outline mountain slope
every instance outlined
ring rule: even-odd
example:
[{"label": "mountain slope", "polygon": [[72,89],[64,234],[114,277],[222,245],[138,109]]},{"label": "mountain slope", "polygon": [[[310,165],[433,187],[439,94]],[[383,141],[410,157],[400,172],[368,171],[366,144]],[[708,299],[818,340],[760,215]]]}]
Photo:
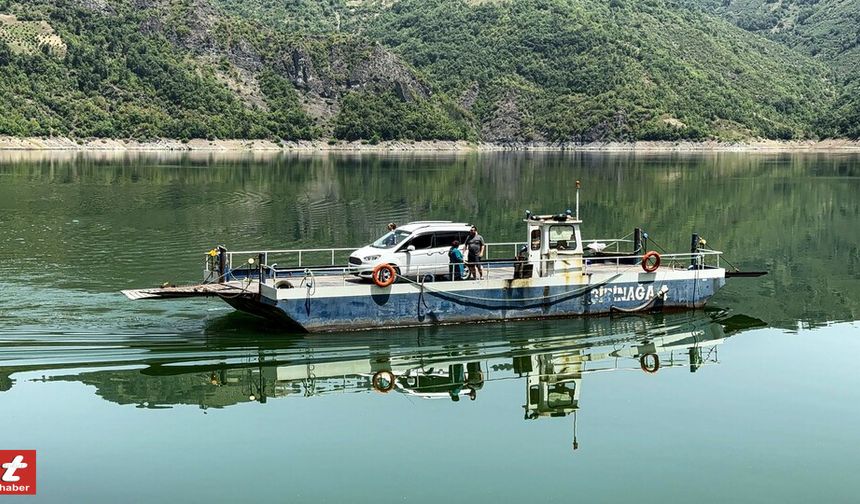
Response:
[{"label": "mountain slope", "polygon": [[689,0],[689,4],[699,7],[721,16],[743,28],[761,34],[829,65],[835,73],[840,94],[831,107],[820,115],[818,129],[824,134],[836,136],[860,137],[860,0]]},{"label": "mountain slope", "polygon": [[0,2],[7,15],[0,19],[0,34],[10,31],[10,23],[42,22],[63,42],[64,53],[41,50],[38,40],[0,39],[0,103],[5,113],[0,116],[0,134],[26,136],[215,138],[272,138],[305,139],[331,135],[342,96],[356,89],[379,96],[395,95],[411,122],[404,126],[385,109],[379,114],[389,130],[376,132],[387,139],[409,135],[416,138],[467,138],[472,130],[461,114],[430,94],[428,86],[391,53],[368,40],[350,36],[294,37],[221,12],[204,0],[39,0],[28,2]]},{"label": "mountain slope", "polygon": [[687,0],[690,5],[701,7],[722,17],[744,29],[761,34],[804,52],[826,60],[846,61],[855,60],[860,52],[860,1],[856,0]]},{"label": "mountain slope", "polygon": [[453,0],[433,2],[402,0],[372,18],[367,33],[392,48],[449,93],[463,96],[485,127],[501,121],[517,133],[552,139],[595,139],[609,137],[659,139],[707,136],[759,136],[787,138],[809,136],[816,109],[828,100],[830,91],[824,68],[780,46],[698,12],[672,7],[669,3],[656,0],[641,2],[582,0],[546,0],[475,3]]},{"label": "mountain slope", "polygon": [[[47,20],[68,48],[63,58],[43,51],[22,51],[8,45],[0,45],[0,100],[5,112],[0,118],[0,133],[25,136],[42,135],[68,135],[78,137],[108,137],[112,136],[150,138],[163,136],[175,138],[208,137],[257,137],[267,135],[266,124],[270,118],[262,109],[246,107],[238,96],[220,82],[215,69],[198,63],[184,50],[159,31],[151,16],[118,3],[103,13],[66,2],[12,2],[8,9],[22,18]],[[312,134],[311,123],[299,113],[291,124],[295,136],[309,138]]]},{"label": "mountain slope", "polygon": [[[320,1],[228,0],[0,0],[0,20],[0,104],[8,113],[0,115],[0,134],[90,137],[258,138],[429,139],[479,139],[502,142],[706,138],[808,138],[828,130],[817,112],[832,105],[835,92],[827,68],[784,47],[696,9],[681,8],[665,0],[509,0],[505,1],[333,0]],[[54,38],[49,45],[24,33],[21,25]]]}]

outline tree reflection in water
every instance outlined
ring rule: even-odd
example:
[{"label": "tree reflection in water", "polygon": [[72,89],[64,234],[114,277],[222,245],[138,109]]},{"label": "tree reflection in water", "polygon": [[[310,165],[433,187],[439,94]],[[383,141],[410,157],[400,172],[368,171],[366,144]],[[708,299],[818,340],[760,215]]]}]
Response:
[{"label": "tree reflection in water", "polygon": [[[294,337],[259,336],[266,323],[241,315],[217,319],[211,328],[215,334],[202,341],[127,341],[94,360],[92,350],[87,350],[88,362],[77,362],[65,344],[68,361],[50,367],[76,368],[74,375],[52,370],[49,380],[73,381],[95,386],[98,395],[111,402],[152,409],[195,404],[204,411],[248,402],[267,403],[270,399],[299,398],[349,393],[403,395],[420,400],[442,400],[450,403],[480,401],[481,392],[499,381],[516,380],[522,383],[523,395],[512,399],[522,403],[524,420],[564,417],[578,412],[584,378],[599,379],[599,374],[611,371],[635,371],[647,375],[685,367],[690,373],[718,362],[718,348],[728,337],[764,325],[761,321],[740,315],[731,316],[719,310],[665,315],[629,316],[429,328]],[[39,368],[31,365],[0,370],[6,374]],[[129,361],[123,351],[133,352],[137,357]],[[97,369],[79,371],[83,365]],[[121,362],[123,369],[110,369]],[[130,363],[141,368],[128,369]]]}]

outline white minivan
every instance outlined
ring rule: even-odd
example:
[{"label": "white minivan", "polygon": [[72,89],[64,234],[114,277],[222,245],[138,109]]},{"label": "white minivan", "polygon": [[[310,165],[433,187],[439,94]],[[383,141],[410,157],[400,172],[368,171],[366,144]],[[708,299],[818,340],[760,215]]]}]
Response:
[{"label": "white minivan", "polygon": [[449,251],[453,241],[459,241],[461,250],[465,250],[464,242],[468,236],[471,225],[464,223],[455,223],[448,221],[419,221],[406,224],[386,234],[371,244],[361,248],[352,253],[349,259],[350,268],[353,274],[365,278],[370,278],[375,267],[381,264],[391,264],[399,275],[414,277],[428,275],[449,275]]}]

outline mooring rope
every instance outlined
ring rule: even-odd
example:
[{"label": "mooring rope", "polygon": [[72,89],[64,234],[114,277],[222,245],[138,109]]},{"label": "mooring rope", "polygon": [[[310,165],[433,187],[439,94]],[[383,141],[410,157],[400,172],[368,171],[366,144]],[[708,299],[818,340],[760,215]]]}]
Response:
[{"label": "mooring rope", "polygon": [[299,287],[306,286],[307,292],[307,297],[312,297],[316,292],[316,285],[315,276],[312,270],[308,268],[304,270],[305,275],[301,281]]},{"label": "mooring rope", "polygon": [[[248,290],[252,282],[251,277],[248,277],[244,280],[240,281],[240,286],[239,287],[240,291],[234,295],[216,294],[223,299],[231,299],[236,298],[244,294],[249,293],[253,293]],[[246,279],[248,284],[243,287],[241,285]]]},{"label": "mooring rope", "polygon": [[609,312],[631,313],[635,313],[646,310],[652,306],[656,301],[658,299],[665,299],[668,292],[668,288],[664,283],[651,298],[639,306],[631,308],[623,308],[612,305]]},{"label": "mooring rope", "polygon": [[444,291],[431,288],[401,275],[398,275],[398,277],[411,284],[422,288],[441,297],[448,296],[473,301],[478,301],[495,303],[512,301],[518,303],[536,301],[549,301],[557,298],[580,295],[587,292],[605,285],[619,277],[625,272],[636,266],[631,266],[619,273],[600,282],[582,287],[563,292],[550,295],[525,298],[509,299],[500,299],[466,295],[451,291]]},{"label": "mooring rope", "polygon": [[[424,280],[422,279],[420,286],[420,291],[418,301],[418,314],[419,318],[424,316],[429,308],[429,306],[424,298],[424,293],[425,289]],[[424,313],[422,313],[422,305],[424,310]]]}]

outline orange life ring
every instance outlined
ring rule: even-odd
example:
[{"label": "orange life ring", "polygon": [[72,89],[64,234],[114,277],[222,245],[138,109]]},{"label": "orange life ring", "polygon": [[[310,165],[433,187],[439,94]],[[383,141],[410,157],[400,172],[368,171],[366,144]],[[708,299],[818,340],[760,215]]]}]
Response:
[{"label": "orange life ring", "polygon": [[[660,367],[660,363],[659,358],[657,354],[645,354],[640,357],[640,365],[641,369],[647,373],[652,374],[657,372]],[[647,358],[649,357],[653,357],[653,365],[649,365]]]},{"label": "orange life ring", "polygon": [[397,274],[396,270],[391,264],[380,264],[373,269],[372,278],[375,284],[380,287],[387,287],[395,282]]},{"label": "orange life ring", "polygon": [[[659,253],[655,251],[648,251],[642,258],[641,264],[644,271],[650,273],[656,271],[659,267],[661,263],[661,257]],[[655,258],[653,264],[648,262],[651,258]]]},{"label": "orange life ring", "polygon": [[[375,390],[381,393],[387,393],[395,388],[395,375],[390,371],[386,371],[382,370],[375,373],[372,378],[372,385]],[[387,383],[387,385],[382,385],[384,379]]]}]

